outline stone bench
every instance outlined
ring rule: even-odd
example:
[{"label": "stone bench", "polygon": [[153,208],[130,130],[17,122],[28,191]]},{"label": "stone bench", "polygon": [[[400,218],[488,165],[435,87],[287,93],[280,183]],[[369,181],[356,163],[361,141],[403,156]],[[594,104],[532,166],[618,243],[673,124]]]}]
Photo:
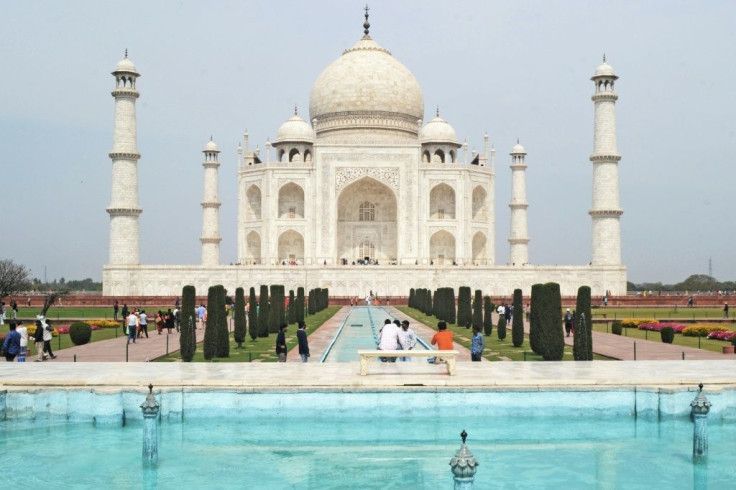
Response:
[{"label": "stone bench", "polygon": [[455,350],[426,350],[421,349],[417,350],[393,350],[389,351],[383,350],[357,350],[360,357],[360,375],[364,376],[368,374],[368,360],[383,357],[423,357],[427,358],[432,357],[436,357],[446,362],[447,371],[449,375],[456,375],[455,365],[456,359],[459,352]]}]

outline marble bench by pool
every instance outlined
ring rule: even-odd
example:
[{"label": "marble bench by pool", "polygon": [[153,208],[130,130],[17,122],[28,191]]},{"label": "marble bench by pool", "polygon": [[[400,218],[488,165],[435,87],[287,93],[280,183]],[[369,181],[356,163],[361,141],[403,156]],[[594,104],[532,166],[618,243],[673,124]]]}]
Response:
[{"label": "marble bench by pool", "polygon": [[368,363],[370,359],[381,357],[392,357],[396,358],[401,357],[436,357],[438,362],[445,361],[447,369],[448,375],[456,375],[455,364],[456,358],[459,352],[455,350],[394,350],[390,351],[380,350],[357,350],[360,357],[360,375],[364,376],[368,374]]}]

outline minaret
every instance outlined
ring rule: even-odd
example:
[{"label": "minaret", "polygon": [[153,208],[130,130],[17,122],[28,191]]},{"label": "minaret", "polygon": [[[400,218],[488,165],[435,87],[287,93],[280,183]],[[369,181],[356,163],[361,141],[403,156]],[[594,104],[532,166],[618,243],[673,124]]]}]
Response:
[{"label": "minaret", "polygon": [[615,105],[618,96],[614,89],[614,83],[618,78],[614,73],[612,68],[603,57],[603,62],[596,70],[591,80],[595,83],[595,92],[592,98],[594,105],[594,149],[590,159],[593,164],[593,175],[592,206],[589,212],[592,219],[592,265],[621,265],[620,216],[624,213],[619,204],[618,163],[621,157],[618,153],[617,148]]},{"label": "minaret", "polygon": [[520,266],[528,264],[529,259],[528,250],[528,242],[527,211],[528,205],[526,198],[525,171],[527,167],[525,160],[526,151],[517,139],[517,143],[513,148],[510,154],[512,158],[512,162],[510,166],[512,174],[511,200],[509,205],[511,213],[509,242],[510,244],[510,255],[509,264],[513,266]]},{"label": "minaret", "polygon": [[140,265],[139,246],[139,216],[142,212],[138,200],[137,163],[141,156],[137,149],[136,109],[135,104],[139,94],[135,87],[136,80],[140,75],[136,70],[134,65],[128,58],[126,49],[125,58],[119,62],[112,73],[116,81],[116,87],[111,93],[115,100],[115,111],[113,147],[109,155],[112,161],[112,175],[111,202],[106,211],[110,216],[109,256],[108,261],[109,265]]},{"label": "minaret", "polygon": [[201,204],[203,211],[203,218],[202,235],[200,239],[202,246],[201,262],[203,266],[215,266],[220,265],[220,245],[221,239],[219,231],[219,212],[220,204],[218,193],[218,172],[219,164],[218,160],[219,148],[212,139],[205,145],[204,152],[204,187],[203,200]]}]

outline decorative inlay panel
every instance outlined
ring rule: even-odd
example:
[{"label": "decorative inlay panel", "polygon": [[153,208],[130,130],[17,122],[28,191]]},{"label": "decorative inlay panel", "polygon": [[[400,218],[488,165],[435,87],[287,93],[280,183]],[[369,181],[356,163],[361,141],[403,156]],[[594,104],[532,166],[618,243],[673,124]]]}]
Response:
[{"label": "decorative inlay panel", "polygon": [[338,192],[343,188],[353,182],[363,177],[368,176],[391,187],[393,190],[398,192],[399,188],[399,171],[395,168],[375,168],[371,167],[353,168],[344,168],[340,167],[335,170],[335,185]]}]

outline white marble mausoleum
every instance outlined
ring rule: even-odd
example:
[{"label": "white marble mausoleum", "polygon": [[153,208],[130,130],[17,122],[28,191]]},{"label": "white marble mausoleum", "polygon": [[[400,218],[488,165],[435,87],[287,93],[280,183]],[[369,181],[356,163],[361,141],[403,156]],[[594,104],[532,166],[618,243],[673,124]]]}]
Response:
[{"label": "white marble mausoleum", "polygon": [[580,285],[591,285],[594,295],[626,293],[626,270],[620,259],[620,216],[615,111],[614,72],[605,60],[594,73],[594,148],[590,158],[593,170],[592,237],[591,257],[580,257],[586,265],[540,266],[530,262],[525,178],[526,152],[517,140],[507,161],[511,170],[511,224],[508,254],[496,265],[495,193],[497,161],[485,134],[482,153],[468,152],[468,145],[459,141],[453,126],[434,111],[426,123],[424,99],[419,81],[401,62],[371,38],[366,14],[363,36],[323,71],[312,86],[308,119],[296,113],[282,124],[263,152],[250,148],[247,133],[237,151],[238,202],[223,204],[237,207],[237,259],[225,266],[220,257],[218,174],[220,148],[211,139],[203,149],[203,223],[201,241],[201,264],[176,266],[140,264],[138,220],[142,211],[138,204],[136,109],[138,71],[127,56],[115,68],[115,117],[112,168],[109,261],[103,270],[104,295],[179,295],[184,285],[193,284],[200,295],[213,284],[223,284],[227,289],[283,283],[286,289],[328,287],[332,296],[363,296],[371,290],[381,296],[406,296],[412,287],[468,286],[493,295],[510,295],[516,287],[528,294],[534,282],[559,282],[563,295],[574,295]]}]

